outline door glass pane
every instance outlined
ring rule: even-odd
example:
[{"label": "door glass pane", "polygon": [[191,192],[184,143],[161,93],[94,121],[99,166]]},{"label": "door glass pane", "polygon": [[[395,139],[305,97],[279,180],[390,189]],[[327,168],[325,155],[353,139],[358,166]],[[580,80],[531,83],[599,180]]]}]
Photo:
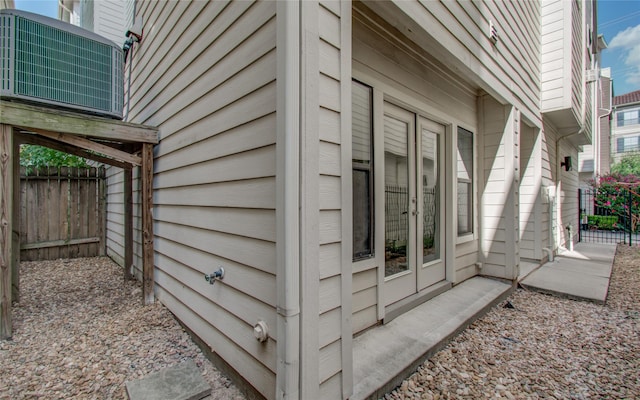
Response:
[{"label": "door glass pane", "polygon": [[409,180],[408,165],[408,135],[409,126],[407,122],[385,115],[384,120],[385,188],[385,276],[389,276],[409,269],[407,247],[409,236],[409,199],[408,184]]},{"label": "door glass pane", "polygon": [[438,135],[423,127],[421,135],[422,149],[421,148],[422,170],[422,177],[421,181],[422,195],[422,208],[421,212],[423,225],[422,239],[423,257],[422,262],[425,263],[440,258],[439,251],[439,229],[440,215],[439,192],[439,161],[438,157],[439,151]]}]

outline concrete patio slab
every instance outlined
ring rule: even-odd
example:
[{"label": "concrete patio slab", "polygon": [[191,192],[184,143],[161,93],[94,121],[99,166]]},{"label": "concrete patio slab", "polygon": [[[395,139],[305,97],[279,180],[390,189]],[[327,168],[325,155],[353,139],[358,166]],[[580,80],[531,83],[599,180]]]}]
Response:
[{"label": "concrete patio slab", "polygon": [[594,262],[611,263],[615,255],[617,244],[580,243],[579,243],[574,246],[574,251],[564,250],[558,253],[558,257],[571,258],[590,261]]},{"label": "concrete patio slab", "polygon": [[521,286],[535,290],[581,300],[587,300],[602,304],[606,301],[616,246],[612,244],[594,244],[580,243],[575,246],[573,251],[564,251],[551,262],[545,264],[520,281]]},{"label": "concrete patio slab", "polygon": [[520,272],[518,277],[518,281],[520,281],[528,276],[528,275],[541,266],[539,261],[520,260]]},{"label": "concrete patio slab", "polygon": [[513,286],[509,283],[481,277],[474,277],[456,286],[450,290],[401,315],[387,324],[366,332],[354,339],[353,361],[354,365],[354,392],[350,399],[357,400],[373,398],[377,399],[398,385],[408,376],[427,358],[439,350],[455,335],[511,293]]},{"label": "concrete patio slab", "polygon": [[199,370],[193,361],[187,361],[172,367],[166,368],[156,373],[151,374],[144,378],[136,381],[125,382],[126,390],[130,400],[199,400],[211,395],[211,388],[204,380]]},{"label": "concrete patio slab", "polygon": [[568,272],[572,272],[609,278],[611,274],[612,262],[606,263],[599,261],[583,260],[572,258],[566,258],[561,256],[556,258],[553,262],[550,262],[543,265],[542,268],[554,269]]}]

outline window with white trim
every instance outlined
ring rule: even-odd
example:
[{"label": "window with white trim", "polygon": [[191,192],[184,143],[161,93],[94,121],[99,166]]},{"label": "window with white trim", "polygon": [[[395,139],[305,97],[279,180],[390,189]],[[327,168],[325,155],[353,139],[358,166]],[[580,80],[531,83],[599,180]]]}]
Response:
[{"label": "window with white trim", "polygon": [[353,261],[374,257],[374,228],[373,181],[373,147],[372,136],[373,132],[372,115],[372,88],[354,80],[352,86],[352,174],[353,196]]},{"label": "window with white trim", "polygon": [[464,129],[459,127],[457,134],[457,232],[459,236],[473,233],[473,159],[473,133]]},{"label": "window with white trim", "polygon": [[633,110],[617,111],[617,127],[623,127],[632,125],[636,125],[640,124],[640,109],[631,109]]}]

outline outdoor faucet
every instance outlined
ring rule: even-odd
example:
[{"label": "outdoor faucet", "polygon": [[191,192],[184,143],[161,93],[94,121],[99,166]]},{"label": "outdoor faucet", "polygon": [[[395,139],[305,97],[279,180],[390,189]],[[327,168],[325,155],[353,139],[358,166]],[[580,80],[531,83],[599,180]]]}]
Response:
[{"label": "outdoor faucet", "polygon": [[212,285],[214,284],[217,279],[221,280],[224,278],[224,274],[225,272],[223,267],[220,267],[218,270],[210,274],[205,274],[205,280],[211,284]]}]

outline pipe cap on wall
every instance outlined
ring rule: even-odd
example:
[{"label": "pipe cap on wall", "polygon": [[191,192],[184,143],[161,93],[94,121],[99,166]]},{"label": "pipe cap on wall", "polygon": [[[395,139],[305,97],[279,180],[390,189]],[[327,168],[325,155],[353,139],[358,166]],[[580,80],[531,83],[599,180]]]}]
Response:
[{"label": "pipe cap on wall", "polygon": [[268,327],[265,321],[259,321],[254,327],[254,337],[260,342],[266,342],[268,338]]}]

